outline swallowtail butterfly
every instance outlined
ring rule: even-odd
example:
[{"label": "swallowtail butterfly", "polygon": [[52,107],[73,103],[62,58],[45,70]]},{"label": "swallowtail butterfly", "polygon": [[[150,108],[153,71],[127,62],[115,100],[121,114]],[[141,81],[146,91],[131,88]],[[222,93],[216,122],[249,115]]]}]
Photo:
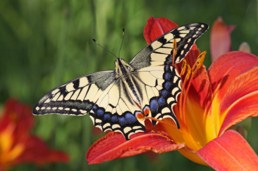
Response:
[{"label": "swallowtail butterfly", "polygon": [[[105,71],[98,72],[75,79],[60,86],[52,90],[45,95],[41,99],[35,107],[33,111],[33,115],[51,114],[49,113],[75,115],[84,115],[88,113],[94,125],[104,131],[109,130],[122,133],[128,140],[132,134],[145,131],[145,126],[144,117],[151,117],[157,120],[164,118],[170,118],[174,120],[178,128],[179,124],[173,110],[173,106],[177,103],[178,96],[181,92],[181,80],[180,76],[172,63],[180,63],[187,54],[195,42],[207,29],[208,25],[204,23],[193,23],[176,28],[165,34],[157,39],[148,46],[143,49],[134,57],[130,63],[126,63],[123,59],[118,58],[115,63],[115,70]],[[177,46],[176,54],[172,61],[173,45]],[[155,124],[158,122],[151,122]]]}]

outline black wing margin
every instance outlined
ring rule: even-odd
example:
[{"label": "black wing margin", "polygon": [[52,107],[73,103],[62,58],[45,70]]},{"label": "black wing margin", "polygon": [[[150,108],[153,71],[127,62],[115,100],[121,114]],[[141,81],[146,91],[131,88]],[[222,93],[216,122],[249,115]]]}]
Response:
[{"label": "black wing margin", "polygon": [[114,71],[102,71],[104,72],[99,72],[86,76],[81,77],[66,83],[52,90],[42,97],[36,106],[34,107],[33,112],[34,115],[52,114],[52,113],[56,114],[79,115],[84,115],[88,113],[92,109],[95,95],[98,91],[103,91],[113,82],[114,78]]}]

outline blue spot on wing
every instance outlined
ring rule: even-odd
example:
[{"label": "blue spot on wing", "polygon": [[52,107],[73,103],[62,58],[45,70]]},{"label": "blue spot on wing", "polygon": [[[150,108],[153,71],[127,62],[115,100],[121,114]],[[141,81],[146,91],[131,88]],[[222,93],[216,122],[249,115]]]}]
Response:
[{"label": "blue spot on wing", "polygon": [[167,90],[171,90],[171,89],[173,85],[171,82],[167,81],[164,83],[164,88]]},{"label": "blue spot on wing", "polygon": [[125,118],[123,117],[119,117],[119,123],[122,127],[126,126],[127,122]]},{"label": "blue spot on wing", "polygon": [[170,81],[172,78],[172,74],[168,72],[167,71],[164,75],[164,79],[167,81]]},{"label": "blue spot on wing", "polygon": [[103,117],[103,121],[105,122],[109,122],[111,119],[111,114],[109,113],[105,113]]},{"label": "blue spot on wing", "polygon": [[102,108],[98,108],[96,111],[96,113],[97,117],[102,118],[104,114],[104,109]]},{"label": "blue spot on wing", "polygon": [[158,103],[160,107],[162,107],[166,105],[166,101],[164,97],[160,97],[158,100]]},{"label": "blue spot on wing", "polygon": [[169,96],[169,92],[167,90],[163,89],[160,94],[161,94],[161,96],[165,98]]},{"label": "blue spot on wing", "polygon": [[118,121],[118,116],[117,115],[113,115],[111,118],[111,122],[113,123],[117,123]]},{"label": "blue spot on wing", "polygon": [[92,109],[95,113],[98,108],[98,106],[97,105],[93,105]]},{"label": "blue spot on wing", "polygon": [[135,117],[132,113],[128,112],[126,112],[124,116],[128,124],[132,124],[138,121],[136,119]]},{"label": "blue spot on wing", "polygon": [[157,99],[156,98],[152,98],[150,102],[150,108],[151,112],[156,113],[158,112],[159,105]]}]

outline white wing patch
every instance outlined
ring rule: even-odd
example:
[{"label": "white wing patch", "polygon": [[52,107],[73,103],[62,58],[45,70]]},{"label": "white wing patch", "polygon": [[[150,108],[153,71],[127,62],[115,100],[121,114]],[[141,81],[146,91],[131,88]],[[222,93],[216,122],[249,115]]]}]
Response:
[{"label": "white wing patch", "polygon": [[97,96],[96,95],[99,90],[99,89],[96,85],[92,84],[92,86],[91,84],[89,89],[89,85],[85,86],[87,87],[87,91],[91,93],[87,93],[84,100],[91,99],[92,99],[93,102],[97,101],[94,99],[97,99]]},{"label": "white wing patch", "polygon": [[156,86],[156,82],[157,78],[153,76],[150,72],[138,72],[137,77],[138,75],[138,79],[139,77],[141,81],[145,84],[151,86]]}]

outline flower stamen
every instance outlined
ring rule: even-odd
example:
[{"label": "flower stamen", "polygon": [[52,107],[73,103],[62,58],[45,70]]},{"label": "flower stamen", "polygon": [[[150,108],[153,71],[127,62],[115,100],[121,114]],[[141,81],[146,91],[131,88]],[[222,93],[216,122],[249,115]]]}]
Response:
[{"label": "flower stamen", "polygon": [[197,58],[193,66],[191,68],[190,63],[189,65],[187,61],[185,58],[182,62],[182,65],[180,74],[182,79],[183,79],[182,90],[182,92],[179,101],[179,114],[183,121],[185,120],[186,112],[186,105],[187,97],[191,84],[191,83],[197,72],[203,65],[206,53],[205,51],[201,53],[200,53]]},{"label": "flower stamen", "polygon": [[172,58],[172,66],[175,66],[176,68],[175,62],[175,58],[177,54],[177,44],[175,38],[173,41],[173,45],[174,49],[173,47]]},{"label": "flower stamen", "polygon": [[188,92],[190,87],[191,77],[192,77],[191,66],[186,62],[188,61],[184,60],[185,64],[183,69],[181,70],[184,71],[180,73],[182,73],[181,78],[183,78],[182,92],[180,97],[179,104],[179,110],[180,116],[184,122],[185,120],[185,105],[187,97]]},{"label": "flower stamen", "polygon": [[200,53],[197,58],[192,68],[192,72],[195,74],[203,65],[205,57],[207,52],[205,51],[204,51]]}]

